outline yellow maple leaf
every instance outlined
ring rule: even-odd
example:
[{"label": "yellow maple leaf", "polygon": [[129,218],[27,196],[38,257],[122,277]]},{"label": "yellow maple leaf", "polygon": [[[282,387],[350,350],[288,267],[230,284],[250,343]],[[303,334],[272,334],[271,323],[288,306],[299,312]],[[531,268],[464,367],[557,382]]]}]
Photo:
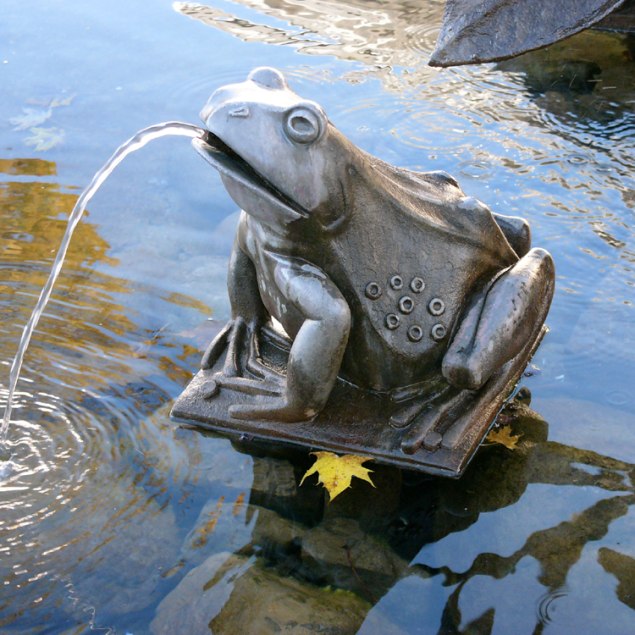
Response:
[{"label": "yellow maple leaf", "polygon": [[507,425],[499,428],[492,428],[485,439],[491,443],[501,444],[510,450],[514,450],[517,446],[518,442],[522,435],[514,435],[511,431],[511,426]]},{"label": "yellow maple leaf", "polygon": [[317,472],[319,476],[318,480],[327,490],[329,494],[329,502],[345,490],[351,486],[351,481],[353,476],[366,481],[375,487],[369,475],[372,471],[361,465],[372,457],[352,455],[339,456],[331,452],[322,451],[310,453],[318,458],[304,475],[300,483],[301,486],[307,477]]}]

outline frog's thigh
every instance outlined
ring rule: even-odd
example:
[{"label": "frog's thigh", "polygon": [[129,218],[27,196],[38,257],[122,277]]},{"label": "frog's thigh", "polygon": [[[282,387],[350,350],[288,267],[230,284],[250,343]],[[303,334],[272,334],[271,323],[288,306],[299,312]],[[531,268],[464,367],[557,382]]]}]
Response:
[{"label": "frog's thigh", "polygon": [[442,369],[443,374],[450,383],[458,387],[472,389],[479,389],[498,368],[518,354],[535,334],[537,327],[541,326],[545,318],[553,295],[555,274],[553,262],[549,253],[541,249],[532,249],[493,284],[482,302],[471,307],[455,335],[444,357]]},{"label": "frog's thigh", "polygon": [[302,404],[308,410],[319,411],[327,401],[339,370],[348,339],[351,321],[349,306],[338,289],[322,270],[303,263],[300,267],[292,262],[289,266],[281,265],[276,266],[275,281],[282,295],[304,319],[293,341],[287,368],[287,400],[292,404]]}]

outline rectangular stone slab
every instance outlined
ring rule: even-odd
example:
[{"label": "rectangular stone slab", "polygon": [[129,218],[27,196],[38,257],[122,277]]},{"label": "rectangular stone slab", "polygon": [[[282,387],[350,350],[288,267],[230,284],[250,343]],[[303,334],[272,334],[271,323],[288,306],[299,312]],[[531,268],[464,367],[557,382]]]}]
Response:
[{"label": "rectangular stone slab", "polygon": [[[497,414],[503,406],[547,329],[542,327],[535,338],[518,355],[503,366],[479,391],[467,392],[454,408],[450,409],[448,419],[437,427],[439,442],[436,449],[420,448],[411,455],[401,450],[401,440],[419,421],[418,417],[406,428],[396,428],[390,425],[390,416],[416,405],[414,399],[397,403],[389,396],[360,389],[339,378],[327,405],[313,421],[301,423],[281,423],[265,421],[245,421],[234,419],[228,415],[229,405],[254,401],[253,396],[224,387],[212,398],[205,398],[207,384],[222,368],[225,359],[223,354],[212,369],[199,371],[173,405],[171,416],[190,424],[245,440],[258,440],[302,446],[310,450],[325,450],[341,454],[368,455],[378,462],[433,474],[457,478],[462,474],[489,430]],[[261,351],[263,361],[274,368],[283,368],[287,352],[272,333],[263,332]]]}]

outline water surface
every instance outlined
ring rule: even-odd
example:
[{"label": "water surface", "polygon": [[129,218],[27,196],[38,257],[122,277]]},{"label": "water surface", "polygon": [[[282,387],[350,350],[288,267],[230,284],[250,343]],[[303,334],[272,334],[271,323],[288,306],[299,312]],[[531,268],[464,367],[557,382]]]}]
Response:
[{"label": "water surface", "polygon": [[334,123],[358,145],[388,161],[415,169],[444,169],[458,177],[466,193],[481,198],[499,213],[525,215],[532,224],[535,243],[552,251],[558,270],[558,290],[548,322],[551,329],[521,383],[533,396],[503,417],[522,436],[518,448],[484,447],[462,480],[452,482],[375,466],[376,491],[361,481],[329,507],[313,481],[297,486],[311,459],[302,453],[288,456],[239,451],[223,438],[178,428],[168,417],[170,405],[198,365],[201,350],[229,315],[224,279],[237,213],[216,176],[183,139],[162,139],[128,158],[93,200],[69,250],[68,260],[28,352],[9,436],[15,455],[0,477],[0,631],[8,633],[238,633],[630,633],[635,615],[634,429],[635,264],[635,67],[632,39],[590,32],[512,62],[438,71],[426,66],[441,18],[442,2],[250,0],[204,4],[166,2],[19,3],[7,0],[0,25],[0,75],[4,89],[0,113],[0,407],[7,394],[9,365],[79,194],[115,148],[137,130],[158,121],[197,121],[198,112],[215,86],[243,79],[252,67],[265,63],[280,67],[296,91],[320,102]]}]

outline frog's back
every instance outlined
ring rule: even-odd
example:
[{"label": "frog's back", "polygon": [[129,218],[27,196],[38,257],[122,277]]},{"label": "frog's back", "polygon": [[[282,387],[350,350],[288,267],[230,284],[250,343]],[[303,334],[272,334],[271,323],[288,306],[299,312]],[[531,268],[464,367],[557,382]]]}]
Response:
[{"label": "frog's back", "polygon": [[343,370],[353,380],[367,384],[378,390],[386,390],[418,381],[437,371],[454,329],[470,298],[484,283],[515,262],[517,257],[487,207],[474,199],[465,197],[455,180],[443,173],[417,173],[392,167],[372,159],[374,189],[354,193],[356,209],[345,230],[333,241],[335,270],[328,272],[351,303],[353,323]]}]

